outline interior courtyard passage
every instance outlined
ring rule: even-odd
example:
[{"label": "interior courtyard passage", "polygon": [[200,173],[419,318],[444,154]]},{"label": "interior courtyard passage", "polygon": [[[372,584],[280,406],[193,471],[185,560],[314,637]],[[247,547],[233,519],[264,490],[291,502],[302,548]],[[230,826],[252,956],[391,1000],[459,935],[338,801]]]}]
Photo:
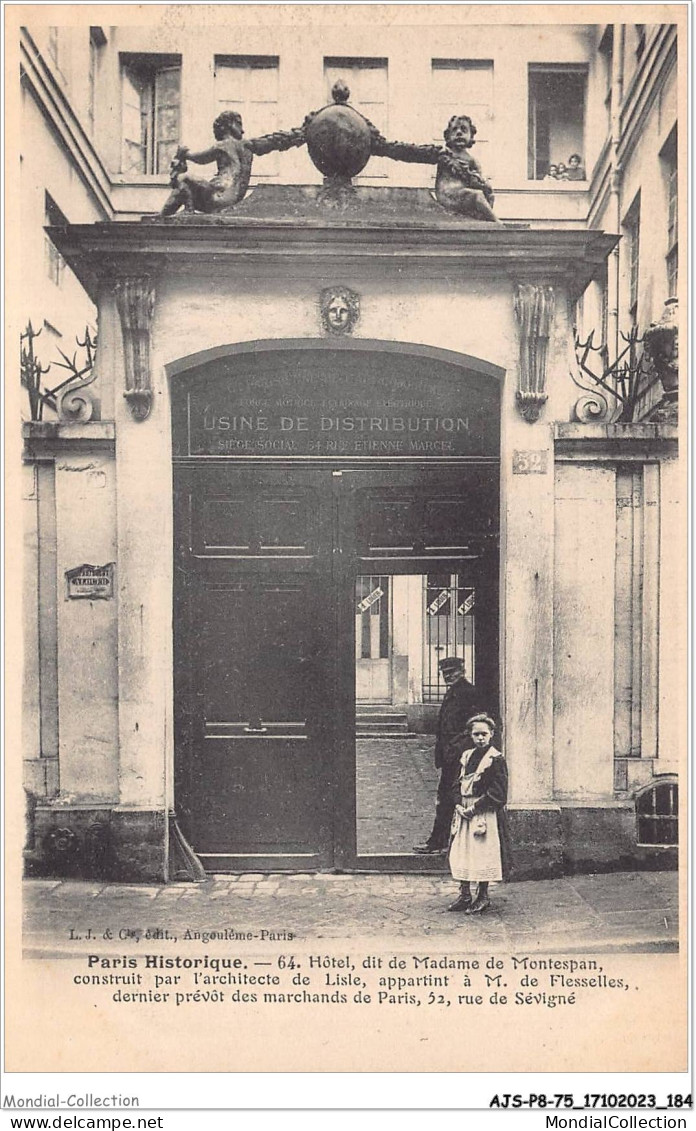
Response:
[{"label": "interior courtyard passage", "polygon": [[358,855],[411,853],[413,845],[425,841],[432,825],[435,809],[438,775],[434,765],[434,735],[411,735],[400,737],[359,737],[356,741],[356,824]]}]

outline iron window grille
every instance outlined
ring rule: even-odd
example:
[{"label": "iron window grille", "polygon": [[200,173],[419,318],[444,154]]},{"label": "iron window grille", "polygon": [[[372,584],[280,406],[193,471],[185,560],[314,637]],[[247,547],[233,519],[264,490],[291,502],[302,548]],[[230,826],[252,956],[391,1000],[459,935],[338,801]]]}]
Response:
[{"label": "iron window grille", "polygon": [[464,675],[471,683],[475,683],[475,589],[466,584],[462,575],[446,573],[432,573],[424,576],[424,610],[423,703],[439,703],[447,690],[438,662],[446,657],[460,657],[464,662]]},{"label": "iron window grille", "polygon": [[672,847],[678,845],[678,785],[676,781],[663,781],[653,783],[636,797],[637,839],[639,846],[650,847]]}]

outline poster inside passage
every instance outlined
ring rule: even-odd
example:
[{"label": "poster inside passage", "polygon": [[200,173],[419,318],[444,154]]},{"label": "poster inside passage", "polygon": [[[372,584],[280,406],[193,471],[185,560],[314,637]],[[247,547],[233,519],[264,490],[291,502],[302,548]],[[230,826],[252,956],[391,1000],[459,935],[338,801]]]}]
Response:
[{"label": "poster inside passage", "polygon": [[[10,448],[8,699],[8,807],[16,882],[8,887],[8,1071],[469,1072],[479,1106],[489,1106],[477,1074],[493,1072],[686,1072],[686,423],[679,382],[686,236],[685,6],[293,5],[66,6],[7,7],[9,60],[8,143],[24,174],[10,189],[7,232],[18,367],[6,393]],[[673,1078],[644,1106],[679,1107]]]}]

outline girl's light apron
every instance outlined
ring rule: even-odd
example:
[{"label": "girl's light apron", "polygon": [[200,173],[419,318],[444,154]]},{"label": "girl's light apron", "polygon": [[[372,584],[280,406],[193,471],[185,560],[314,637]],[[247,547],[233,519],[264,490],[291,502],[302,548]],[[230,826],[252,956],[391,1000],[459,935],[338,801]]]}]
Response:
[{"label": "girl's light apron", "polygon": [[[477,882],[494,882],[502,880],[501,850],[496,812],[485,812],[486,830],[484,835],[474,835],[476,819],[466,820],[455,809],[452,825],[452,837],[449,855],[449,863],[452,876],[455,880]],[[490,766],[493,756],[490,748],[475,771],[468,775],[464,773],[465,766],[473,750],[466,750],[462,756],[461,787],[462,805],[466,808],[475,794],[475,787],[483,772]]]}]

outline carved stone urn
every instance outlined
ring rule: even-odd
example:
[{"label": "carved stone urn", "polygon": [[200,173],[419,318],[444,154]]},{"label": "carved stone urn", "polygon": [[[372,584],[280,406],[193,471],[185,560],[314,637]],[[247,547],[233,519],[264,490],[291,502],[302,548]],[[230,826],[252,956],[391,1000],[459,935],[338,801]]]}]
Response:
[{"label": "carved stone urn", "polygon": [[350,185],[351,179],[362,171],[369,160],[372,144],[372,129],[367,119],[347,103],[351,91],[340,78],[332,88],[333,103],[308,116],[304,126],[308,152],[315,166],[330,181]]}]

